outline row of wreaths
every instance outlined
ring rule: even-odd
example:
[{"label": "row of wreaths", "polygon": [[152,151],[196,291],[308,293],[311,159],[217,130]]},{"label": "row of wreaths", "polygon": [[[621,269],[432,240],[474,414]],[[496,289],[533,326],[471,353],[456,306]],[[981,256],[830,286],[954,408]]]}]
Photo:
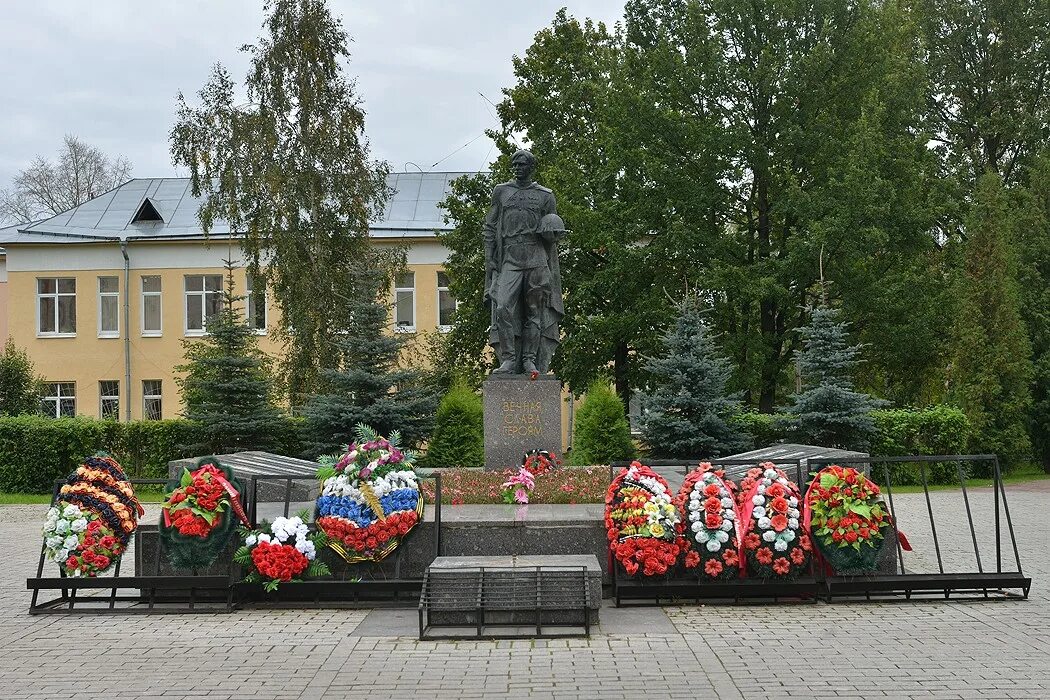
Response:
[{"label": "row of wreaths", "polygon": [[[791,580],[819,565],[828,573],[852,574],[876,570],[883,547],[898,535],[877,486],[857,470],[832,464],[815,474],[804,495],[787,474],[772,463],[761,463],[735,482],[706,462],[687,475],[677,494],[672,494],[665,479],[648,467],[636,462],[616,475],[607,492],[605,518],[611,557],[622,575],[629,577],[686,577],[712,581],[743,578]],[[910,548],[901,535],[902,548]]]},{"label": "row of wreaths", "polygon": [[[318,504],[317,529],[307,526],[308,514],[278,518],[253,529],[241,503],[244,484],[215,458],[204,458],[166,486],[159,528],[160,544],[173,568],[193,573],[208,568],[237,539],[236,561],[245,566],[246,580],[259,582],[272,590],[278,583],[328,575],[328,567],[316,557],[320,548],[331,547],[350,563],[381,560],[396,548],[404,536],[422,519],[423,496],[406,455],[384,439],[377,438],[345,454],[325,482]],[[117,461],[103,452],[86,459],[63,483],[43,525],[44,553],[58,564],[64,576],[93,578],[113,568],[127,548],[143,512],[129,479]]]}]

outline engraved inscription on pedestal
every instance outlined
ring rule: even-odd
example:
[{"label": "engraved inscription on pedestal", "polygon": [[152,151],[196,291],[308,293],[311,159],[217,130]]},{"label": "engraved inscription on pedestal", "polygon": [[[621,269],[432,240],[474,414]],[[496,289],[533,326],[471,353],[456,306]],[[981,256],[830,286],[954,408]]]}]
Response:
[{"label": "engraved inscription on pedestal", "polygon": [[523,375],[495,375],[484,382],[483,391],[485,454],[485,464],[487,469],[502,469],[519,467],[524,452],[534,450],[551,450],[561,455],[561,397],[560,382],[550,374],[534,381]]}]

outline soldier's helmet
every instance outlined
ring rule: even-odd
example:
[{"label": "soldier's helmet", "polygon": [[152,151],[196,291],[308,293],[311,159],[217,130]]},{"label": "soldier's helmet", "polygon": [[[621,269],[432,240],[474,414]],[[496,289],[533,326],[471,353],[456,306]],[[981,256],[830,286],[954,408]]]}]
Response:
[{"label": "soldier's helmet", "polygon": [[567,232],[563,220],[558,214],[551,213],[542,217],[539,226],[540,233],[557,233],[559,234]]}]

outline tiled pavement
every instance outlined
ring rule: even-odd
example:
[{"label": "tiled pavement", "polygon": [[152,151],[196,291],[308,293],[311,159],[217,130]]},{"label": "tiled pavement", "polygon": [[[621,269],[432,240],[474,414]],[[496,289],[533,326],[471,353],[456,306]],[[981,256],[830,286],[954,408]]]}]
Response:
[{"label": "tiled pavement", "polygon": [[[476,642],[417,642],[410,611],[244,611],[227,615],[145,616],[29,615],[25,578],[35,565],[43,506],[0,506],[0,641],[0,698],[304,698],[644,697],[721,698],[1050,698],[1050,552],[1046,536],[1050,481],[1011,488],[1010,495],[1025,571],[1036,580],[1031,599],[1025,602],[875,603],[723,607],[695,606],[603,611],[603,627],[589,640]],[[937,565],[928,531],[922,525],[927,505],[920,494],[896,497],[901,522],[917,551],[906,560],[910,569],[928,570]],[[971,536],[963,519],[961,527],[938,529],[947,562],[973,567]],[[937,513],[963,512],[959,495],[940,491],[931,499]],[[970,494],[975,517],[989,522],[991,495],[987,490]]]}]

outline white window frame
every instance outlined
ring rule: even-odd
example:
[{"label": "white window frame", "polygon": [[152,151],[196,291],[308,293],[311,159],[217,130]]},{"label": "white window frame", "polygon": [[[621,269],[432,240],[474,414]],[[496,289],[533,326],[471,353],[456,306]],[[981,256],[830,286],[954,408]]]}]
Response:
[{"label": "white window frame", "polygon": [[[42,412],[47,416],[57,419],[62,417],[61,406],[62,400],[67,399],[72,399],[73,403],[73,411],[72,416],[76,416],[76,383],[71,381],[62,381],[60,382],[45,382],[44,388],[45,392],[41,399]],[[54,405],[53,415],[50,411],[43,411],[44,405],[49,403]],[[63,393],[62,387],[72,387],[72,394]]]},{"label": "white window frame", "polygon": [[[76,337],[76,277],[45,277],[36,279],[36,332],[37,337],[50,338]],[[74,297],[73,322],[74,330],[70,332],[59,332],[59,302],[61,297]],[[54,298],[55,302],[54,322],[55,326],[55,331],[45,331],[40,328],[40,316],[42,301],[45,297]],[[40,281],[51,280],[55,282],[55,292],[46,294],[40,293]],[[63,280],[73,280],[74,292],[59,292],[59,282]]]},{"label": "white window frame", "polygon": [[[437,328],[439,332],[444,333],[450,332],[453,327],[451,324],[441,324],[441,295],[443,291],[451,297],[450,285],[442,285],[440,279],[442,275],[448,276],[448,272],[443,270],[438,272],[436,276],[437,288],[436,304],[437,318]],[[457,311],[459,307],[459,301],[452,296]]]},{"label": "white window frame", "polygon": [[[409,270],[395,277],[394,290],[394,299],[393,320],[394,332],[401,333],[415,333],[417,321],[417,299],[415,277],[415,271]],[[412,321],[411,325],[398,326],[397,310],[398,312],[398,295],[403,292],[409,292],[412,296]],[[398,278],[404,275],[412,275],[412,286],[398,286]]]},{"label": "white window frame", "polygon": [[256,281],[250,274],[246,274],[246,298],[245,309],[246,317],[249,327],[254,331],[256,335],[266,335],[268,324],[267,291],[265,284],[265,278],[260,276],[257,281],[262,281],[263,287],[261,291],[262,311],[262,316],[263,324],[261,328],[254,325],[255,318],[254,307],[253,287]]},{"label": "white window frame", "polygon": [[[111,275],[97,277],[98,305],[97,329],[99,338],[120,338],[120,286],[119,277]],[[115,312],[116,324],[116,330],[103,330],[102,325],[103,311],[102,313],[103,300],[111,298],[116,299],[116,308]],[[111,279],[116,281],[117,285],[117,292],[104,292],[102,289],[102,283],[104,279]]]},{"label": "white window frame", "polygon": [[[184,335],[188,337],[202,337],[208,334],[206,329],[208,317],[207,312],[207,299],[209,294],[213,294],[219,297],[221,305],[222,285],[222,274],[207,274],[184,275]],[[201,329],[189,329],[189,300],[191,296],[201,296]],[[187,289],[189,279],[198,277],[202,278],[202,289],[198,291],[191,291]],[[207,277],[218,277],[220,281],[219,290],[207,291]]]},{"label": "white window frame", "polygon": [[[143,420],[163,420],[163,387],[162,380],[158,379],[147,379],[142,381],[142,416]],[[149,418],[147,410],[147,401],[154,400],[158,400],[158,414],[156,418]],[[160,389],[160,393],[146,393],[147,383],[156,382]]]},{"label": "white window frame", "polygon": [[[163,283],[160,275],[140,275],[140,282],[141,308],[141,324],[140,328],[142,337],[161,337],[163,333],[163,300],[162,296],[163,288]],[[156,297],[158,301],[159,312],[158,316],[159,328],[155,329],[147,329],[145,325],[146,321],[146,299]],[[157,278],[159,287],[159,291],[145,291],[145,279]]]},{"label": "white window frame", "polygon": [[[106,412],[104,408],[107,402],[116,404],[115,416],[111,419],[119,421],[120,411],[120,384],[119,380],[99,380],[99,415],[100,419],[106,419]],[[117,390],[117,394],[113,395],[107,395],[103,393],[103,383],[111,382],[116,385]]]}]

